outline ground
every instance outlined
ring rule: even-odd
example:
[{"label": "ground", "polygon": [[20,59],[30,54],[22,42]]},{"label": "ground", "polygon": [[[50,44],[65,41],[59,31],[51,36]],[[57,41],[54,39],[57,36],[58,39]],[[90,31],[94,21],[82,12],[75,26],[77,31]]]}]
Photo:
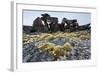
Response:
[{"label": "ground", "polygon": [[36,32],[28,34],[24,33],[23,34],[23,62],[37,62],[52,61],[59,61],[74,60],[87,60],[91,58],[91,37],[90,30],[84,30],[84,31],[68,32],[60,32],[60,31],[52,33],[46,33]]}]

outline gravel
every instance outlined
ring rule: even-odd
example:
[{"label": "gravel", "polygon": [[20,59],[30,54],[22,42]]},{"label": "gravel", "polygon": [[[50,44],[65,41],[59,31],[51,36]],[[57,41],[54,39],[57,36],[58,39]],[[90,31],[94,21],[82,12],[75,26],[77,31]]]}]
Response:
[{"label": "gravel", "polygon": [[77,41],[77,43],[75,44],[77,44],[72,50],[70,54],[67,58],[67,60],[84,60],[92,58],[91,57],[91,52],[90,45],[90,41],[88,40],[84,40],[86,41]]},{"label": "gravel", "polygon": [[[69,54],[65,56],[64,54],[64,57],[58,58],[57,61],[68,60],[86,60],[91,59],[91,40],[71,40],[68,38],[55,38],[57,39],[53,39],[53,40],[49,42],[56,44],[57,45],[62,45],[67,42],[71,44],[73,47],[71,51],[70,53],[69,51]],[[23,61],[24,63],[29,62],[39,62],[50,61],[54,61],[55,59],[54,55],[53,55],[47,51],[43,51],[40,49],[36,47],[38,45],[42,43],[46,43],[46,41],[36,41],[38,42],[34,41],[30,43],[28,43],[23,45]],[[35,35],[39,33],[33,33],[31,34],[35,34]]]},{"label": "gravel", "polygon": [[48,52],[44,51],[42,51],[38,48],[32,45],[32,43],[30,43],[23,46],[24,49],[23,50],[23,60],[24,64],[26,62],[34,62],[47,61],[53,61],[54,60],[54,56]]}]

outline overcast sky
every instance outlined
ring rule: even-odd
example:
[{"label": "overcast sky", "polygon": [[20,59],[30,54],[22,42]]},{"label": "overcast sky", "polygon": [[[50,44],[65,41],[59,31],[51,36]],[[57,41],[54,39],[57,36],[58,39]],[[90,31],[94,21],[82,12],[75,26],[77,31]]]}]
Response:
[{"label": "overcast sky", "polygon": [[61,12],[47,11],[36,11],[28,10],[24,10],[23,13],[23,25],[33,26],[32,25],[33,21],[38,17],[41,17],[41,14],[47,13],[52,17],[58,17],[59,23],[61,23],[61,21],[64,17],[68,19],[77,19],[77,20],[79,24],[79,25],[83,25],[86,24],[91,23],[91,14],[89,13],[83,13],[79,12],[81,13],[77,12],[79,13],[73,12]]}]

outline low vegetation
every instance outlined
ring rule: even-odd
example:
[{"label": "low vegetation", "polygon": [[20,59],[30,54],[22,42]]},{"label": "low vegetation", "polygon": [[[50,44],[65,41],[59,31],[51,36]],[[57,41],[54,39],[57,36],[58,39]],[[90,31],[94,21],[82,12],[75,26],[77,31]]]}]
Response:
[{"label": "low vegetation", "polygon": [[[58,38],[60,39],[64,38],[75,41],[82,40],[90,40],[90,33],[89,33],[85,31],[84,32],[82,31],[79,32],[73,32],[67,33],[69,32],[63,32],[49,33],[42,33],[35,35],[23,34],[24,38],[23,36],[23,44],[26,44],[34,42],[36,43],[35,46],[43,51],[46,51],[50,53],[54,56],[56,60],[61,57],[68,55],[68,53],[72,50],[74,46],[73,45],[74,45],[72,41],[72,44],[71,43],[67,41],[62,45],[58,45],[54,43],[52,43],[52,41]],[[38,41],[38,45],[37,43]]]}]

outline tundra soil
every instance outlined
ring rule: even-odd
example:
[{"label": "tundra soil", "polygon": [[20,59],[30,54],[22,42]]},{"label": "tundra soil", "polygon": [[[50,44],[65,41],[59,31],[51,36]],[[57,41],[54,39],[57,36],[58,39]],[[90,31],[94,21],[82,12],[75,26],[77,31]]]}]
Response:
[{"label": "tundra soil", "polygon": [[75,60],[87,60],[91,59],[91,37],[90,30],[83,30],[85,31],[69,32],[62,32],[58,31],[60,32],[48,33],[43,33],[39,32],[29,33],[30,34],[23,33],[23,42],[22,40],[23,44],[23,53],[21,54],[23,54],[22,58],[23,56],[23,61],[24,63],[31,62],[38,62],[53,61],[60,61]]}]

